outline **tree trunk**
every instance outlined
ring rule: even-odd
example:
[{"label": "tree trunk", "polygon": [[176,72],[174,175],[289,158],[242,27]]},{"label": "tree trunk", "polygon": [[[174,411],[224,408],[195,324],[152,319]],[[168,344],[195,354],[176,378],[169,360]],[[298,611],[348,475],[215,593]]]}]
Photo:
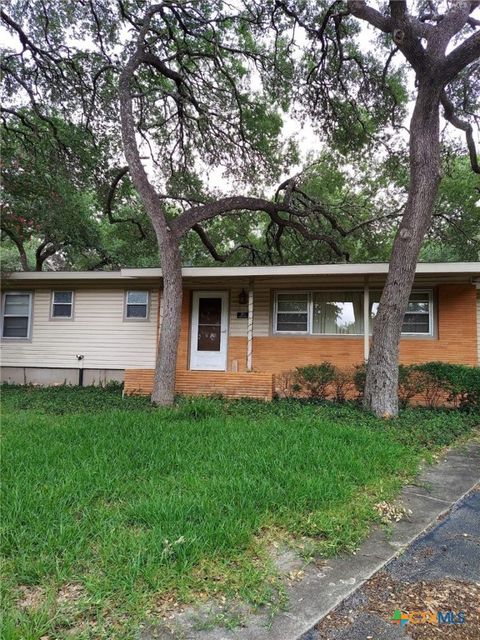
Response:
[{"label": "tree trunk", "polygon": [[20,243],[15,243],[18,249],[19,253],[20,260],[21,266],[23,271],[29,271],[30,269],[26,252],[22,243],[18,242]]},{"label": "tree trunk", "polygon": [[182,296],[182,281],[181,260],[179,246],[176,237],[161,238],[157,235],[160,253],[160,258],[163,280],[162,319],[157,356],[154,384],[151,400],[154,405],[170,405],[174,402],[177,354],[181,328]]},{"label": "tree trunk", "polygon": [[27,255],[23,244],[20,240],[16,238],[14,234],[7,230],[2,228],[6,235],[10,238],[17,248],[19,255],[21,267],[22,271],[30,271]]},{"label": "tree trunk", "polygon": [[392,417],[398,414],[398,367],[399,345],[403,321],[414,279],[417,261],[424,237],[430,225],[440,179],[439,114],[441,87],[427,79],[420,80],[415,107],[410,125],[410,187],[405,212],[394,240],[389,270],[374,323],[371,349],[368,363],[364,402],[364,406],[380,417]]}]

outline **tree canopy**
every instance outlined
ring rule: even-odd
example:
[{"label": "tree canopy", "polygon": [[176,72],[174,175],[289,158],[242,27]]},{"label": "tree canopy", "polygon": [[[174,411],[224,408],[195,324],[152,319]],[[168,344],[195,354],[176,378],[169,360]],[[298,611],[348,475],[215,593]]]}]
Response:
[{"label": "tree canopy", "polygon": [[[149,170],[173,217],[195,202],[207,202],[234,189],[258,195],[271,194],[276,180],[298,165],[301,150],[281,132],[283,121],[306,111],[321,142],[320,150],[310,149],[308,162],[314,163],[297,181],[304,193],[325,205],[335,219],[309,213],[307,223],[297,228],[263,213],[206,221],[181,239],[184,263],[264,264],[350,260],[387,260],[408,185],[408,159],[404,126],[409,94],[404,65],[396,62],[398,48],[382,34],[365,47],[358,21],[342,14],[341,2],[330,5],[282,3],[260,7],[248,2],[233,11],[220,2],[187,4],[165,3],[150,34],[149,47],[162,53],[161,62],[173,66],[160,74],[150,63],[135,80],[139,135]],[[30,3],[6,2],[1,20],[21,46],[3,53],[4,103],[2,114],[4,137],[2,248],[14,247],[16,258],[7,250],[9,268],[114,268],[123,265],[158,265],[154,233],[123,162],[118,122],[117,77],[143,19],[144,4],[108,2],[80,3],[69,7],[42,1]],[[475,226],[479,222],[474,177],[460,171],[462,151],[445,153],[446,176],[422,259],[473,259],[479,254]],[[449,100],[474,119],[478,98],[471,67],[450,89]],[[27,225],[35,211],[35,226]],[[375,217],[378,223],[361,226]],[[467,195],[462,207],[461,190]]]}]

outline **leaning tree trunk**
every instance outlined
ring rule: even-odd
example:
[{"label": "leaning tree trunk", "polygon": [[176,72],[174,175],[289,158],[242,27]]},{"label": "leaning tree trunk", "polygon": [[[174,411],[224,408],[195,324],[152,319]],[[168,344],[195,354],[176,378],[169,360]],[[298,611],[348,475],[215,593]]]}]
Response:
[{"label": "leaning tree trunk", "polygon": [[403,321],[414,279],[417,261],[424,237],[430,225],[440,179],[439,110],[441,87],[437,86],[429,79],[424,79],[420,84],[410,126],[410,189],[405,211],[394,241],[388,274],[373,327],[372,344],[368,363],[364,402],[364,406],[380,417],[390,417],[398,414],[398,365],[399,345]]},{"label": "leaning tree trunk", "polygon": [[163,203],[151,182],[143,165],[136,139],[136,129],[130,83],[145,54],[143,40],[148,23],[153,14],[149,12],[149,16],[143,26],[137,49],[128,61],[120,75],[119,89],[120,112],[123,147],[132,180],[142,201],[156,234],[163,280],[162,319],[157,355],[154,383],[151,400],[154,405],[171,405],[174,400],[177,351],[181,329],[182,283],[181,261],[178,236],[168,223]]},{"label": "leaning tree trunk", "polygon": [[170,405],[174,402],[177,354],[181,328],[182,298],[182,281],[181,260],[178,242],[174,236],[166,239],[158,238],[163,281],[162,310],[162,316],[154,382],[151,400],[154,405]]}]

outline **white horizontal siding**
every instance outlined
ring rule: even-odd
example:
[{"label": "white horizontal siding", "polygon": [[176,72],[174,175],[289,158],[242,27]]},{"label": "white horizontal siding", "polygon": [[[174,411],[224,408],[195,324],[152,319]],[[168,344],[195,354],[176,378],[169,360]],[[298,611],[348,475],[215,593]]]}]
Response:
[{"label": "white horizontal siding", "polygon": [[229,291],[230,314],[229,323],[229,335],[234,336],[246,337],[248,320],[245,318],[237,318],[237,313],[242,312],[248,312],[248,304],[242,305],[239,304],[239,296],[243,288],[248,295],[249,286],[246,281],[243,286],[241,285],[232,287]]},{"label": "white horizontal siding", "polygon": [[148,321],[124,321],[124,289],[75,289],[74,310],[74,320],[50,320],[51,290],[41,289],[34,290],[32,336],[31,342],[14,341],[1,343],[1,366],[54,367],[77,367],[76,354],[84,354],[84,368],[104,368],[117,369],[154,367],[155,361],[157,322],[158,291],[150,291],[150,309]]},{"label": "white horizontal siding", "polygon": [[270,335],[270,321],[271,291],[271,286],[264,284],[255,284],[254,291],[254,303],[253,326],[253,333],[254,337],[262,337]]}]

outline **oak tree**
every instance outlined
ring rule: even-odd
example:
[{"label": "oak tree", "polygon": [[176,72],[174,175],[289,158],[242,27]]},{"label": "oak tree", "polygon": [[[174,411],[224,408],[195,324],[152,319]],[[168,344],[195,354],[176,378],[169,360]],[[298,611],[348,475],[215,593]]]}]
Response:
[{"label": "oak tree", "polygon": [[[480,173],[473,132],[479,93],[480,21],[477,10],[480,4],[477,0],[457,0],[446,2],[391,0],[378,8],[365,0],[336,1],[330,4],[304,1],[290,3],[279,0],[275,4],[275,14],[281,12],[306,32],[312,46],[307,57],[307,80],[305,93],[310,112],[325,128],[325,113],[330,115],[326,128],[332,139],[348,114],[353,129],[358,128],[375,144],[380,155],[396,145],[395,132],[399,125],[397,103],[398,85],[391,73],[394,58],[400,54],[415,77],[412,114],[409,127],[409,172],[408,195],[392,248],[389,271],[374,324],[363,404],[380,416],[392,416],[398,413],[398,359],[401,328],[412,286],[417,262],[425,236],[431,228],[441,175],[440,114],[464,135],[472,171]],[[392,127],[381,136],[374,137],[370,131],[377,115],[384,108],[392,112]],[[373,51],[361,47],[358,41],[359,23],[375,29],[377,37]]]}]

